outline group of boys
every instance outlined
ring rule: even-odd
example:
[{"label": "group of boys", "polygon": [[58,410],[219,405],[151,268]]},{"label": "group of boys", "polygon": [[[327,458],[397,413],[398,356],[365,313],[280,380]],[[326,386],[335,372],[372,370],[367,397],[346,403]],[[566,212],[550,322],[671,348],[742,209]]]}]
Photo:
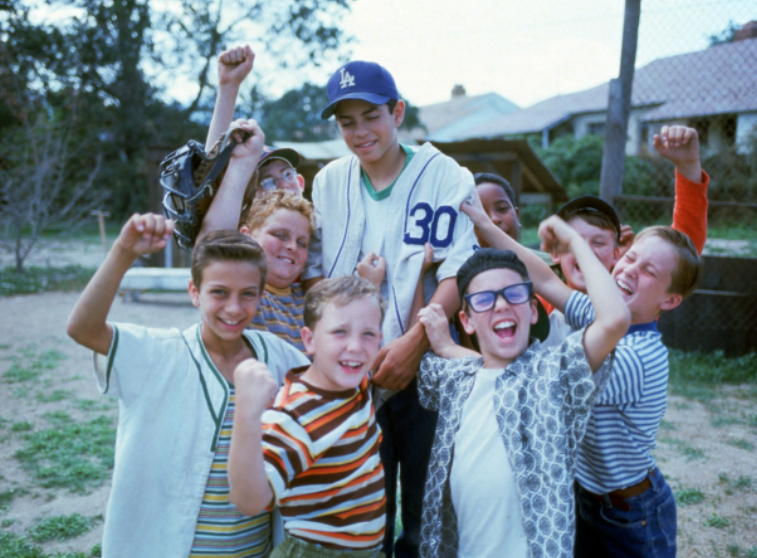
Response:
[{"label": "group of boys", "polygon": [[[650,454],[665,407],[668,356],[655,325],[660,312],[675,308],[695,287],[701,273],[699,256],[706,234],[706,176],[699,166],[696,132],[682,127],[664,128],[654,142],[661,154],[676,163],[676,207],[673,227],[654,227],[633,239],[610,206],[595,198],[576,199],[539,227],[544,249],[560,265],[568,285],[560,281],[541,256],[520,245],[517,198],[506,180],[491,174],[474,175],[428,144],[415,148],[398,143],[405,108],[391,75],[378,64],[354,60],[330,76],[324,119],[334,116],[351,155],[328,164],[314,179],[312,217],[301,197],[304,187],[296,151],[264,147],[264,134],[254,121],[236,121],[250,136],[236,147],[193,249],[189,295],[202,316],[199,324],[183,332],[106,322],[122,276],[138,256],[162,249],[171,238],[174,223],[155,215],[134,215],[124,226],[108,256],[79,299],[69,319],[68,335],[95,352],[95,373],[101,390],[119,397],[119,422],[112,492],[106,517],[103,556],[406,556],[675,556],[675,500]],[[239,86],[253,67],[254,54],[247,46],[223,53],[219,65],[220,86],[207,146],[230,127]],[[251,182],[264,192],[247,215],[241,215],[242,200]],[[401,482],[402,534],[394,536],[397,478]],[[457,319],[465,347],[452,339],[450,318]]]}]

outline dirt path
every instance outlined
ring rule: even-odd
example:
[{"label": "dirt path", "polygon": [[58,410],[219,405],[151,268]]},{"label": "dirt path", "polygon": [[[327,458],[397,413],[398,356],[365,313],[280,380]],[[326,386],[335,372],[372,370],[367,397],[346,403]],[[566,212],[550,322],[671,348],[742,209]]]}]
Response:
[{"label": "dirt path", "polygon": [[[77,513],[89,517],[104,514],[109,490],[109,481],[80,495],[63,488],[42,488],[13,454],[24,445],[29,432],[50,427],[50,413],[64,411],[75,421],[85,422],[101,415],[116,417],[117,407],[111,399],[99,395],[92,377],[90,354],[65,336],[65,321],[78,295],[74,293],[46,293],[37,295],[0,298],[0,377],[0,495],[16,490],[16,495],[4,508],[0,499],[0,518],[2,529],[21,535],[45,517]],[[679,557],[741,556],[757,555],[757,432],[757,388],[723,388],[721,396],[706,404],[671,396],[655,455],[663,472],[679,496]],[[125,304],[118,300],[111,311],[111,320],[149,324],[155,327],[188,327],[199,317],[184,293],[143,296],[144,302]],[[102,537],[102,524],[100,520],[89,533],[65,542],[50,542],[42,545],[47,552],[66,551],[88,552]],[[55,354],[53,367],[41,370],[36,378],[10,382],[6,373]],[[13,429],[22,422],[32,425],[29,431]],[[702,500],[684,506],[683,500]]]}]

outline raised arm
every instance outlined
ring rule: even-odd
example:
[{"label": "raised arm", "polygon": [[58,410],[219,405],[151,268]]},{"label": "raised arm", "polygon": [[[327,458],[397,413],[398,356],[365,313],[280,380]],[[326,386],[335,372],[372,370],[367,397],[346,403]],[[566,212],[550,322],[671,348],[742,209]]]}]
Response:
[{"label": "raised arm", "polygon": [[213,114],[207,135],[205,148],[207,152],[229,127],[233,119],[235,104],[241,84],[253,68],[255,55],[248,44],[244,47],[237,47],[224,52],[219,56],[218,65],[219,87]]},{"label": "raised arm", "polygon": [[480,200],[477,195],[473,204],[462,203],[461,209],[473,222],[477,232],[493,248],[504,250],[513,250],[526,266],[535,291],[557,309],[563,311],[571,291],[540,258],[527,248],[521,245],[497,227],[491,220],[483,208]]},{"label": "raised arm", "polygon": [[88,284],[77,302],[68,319],[67,334],[78,343],[100,354],[107,354],[111,343],[113,332],[112,328],[106,321],[110,309],[124,275],[129,268],[139,256],[163,249],[173,233],[174,223],[160,215],[152,214],[139,215],[135,214],[125,224],[103,263]]},{"label": "raised arm", "polygon": [[626,332],[630,324],[630,312],[622,297],[619,289],[610,275],[580,235],[559,217],[553,216],[540,224],[539,233],[544,250],[560,253],[571,251],[581,269],[586,281],[587,293],[595,310],[595,321],[588,326],[584,335],[584,348],[592,371],[596,371]]},{"label": "raised arm", "polygon": [[277,389],[276,382],[266,366],[254,359],[247,359],[238,365],[234,372],[234,383],[236,391],[236,403],[228,467],[228,475],[230,488],[229,499],[243,514],[250,516],[259,514],[272,504],[274,495],[266,474],[262,442],[263,437],[262,420],[263,413],[271,402]]},{"label": "raised arm", "polygon": [[[263,132],[254,120],[238,120],[237,124],[250,134],[249,138],[235,147],[221,183],[202,222],[197,238],[197,242],[210,232],[217,230],[237,230],[239,223],[242,205],[247,188],[254,173],[263,150],[265,138]],[[242,137],[235,137],[236,141],[241,141]]]}]

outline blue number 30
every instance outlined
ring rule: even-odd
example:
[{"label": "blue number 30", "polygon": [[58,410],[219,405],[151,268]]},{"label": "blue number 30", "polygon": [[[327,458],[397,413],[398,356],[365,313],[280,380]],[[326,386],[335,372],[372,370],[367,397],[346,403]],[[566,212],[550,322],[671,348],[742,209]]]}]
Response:
[{"label": "blue number 30", "polygon": [[[452,241],[455,222],[458,214],[451,206],[441,206],[435,211],[427,202],[419,202],[410,210],[409,217],[416,219],[411,225],[420,229],[420,236],[414,236],[415,230],[405,232],[404,243],[409,244],[422,245],[429,241],[433,247],[443,248],[449,246]],[[440,229],[445,232],[440,238]]]}]

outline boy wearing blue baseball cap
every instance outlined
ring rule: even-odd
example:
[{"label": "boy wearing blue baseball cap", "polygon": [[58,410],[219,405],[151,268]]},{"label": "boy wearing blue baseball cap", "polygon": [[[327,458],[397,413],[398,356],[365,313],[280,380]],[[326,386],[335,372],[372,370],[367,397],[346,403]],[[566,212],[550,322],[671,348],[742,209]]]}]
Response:
[{"label": "boy wearing blue baseball cap", "polygon": [[[473,197],[474,182],[471,173],[429,144],[417,148],[399,144],[398,131],[406,111],[390,72],[375,62],[353,61],[339,68],[328,81],[329,105],[321,112],[324,119],[335,116],[343,139],[353,155],[332,162],[320,171],[312,184],[318,242],[313,242],[302,278],[312,283],[320,279],[353,274],[360,262],[387,267],[381,289],[389,308],[382,327],[384,343],[374,367],[373,383],[387,390],[378,397],[383,403],[376,413],[384,435],[381,451],[387,482],[387,527],[384,550],[387,556],[418,556],[423,488],[437,415],[420,408],[414,376],[429,345],[422,324],[411,325],[411,309],[416,287],[422,278],[426,302],[441,303],[448,318],[460,307],[455,275],[477,243],[470,220],[459,211],[460,202]],[[398,464],[401,470],[403,532],[394,545],[393,532]],[[423,274],[425,244],[433,250],[433,265]]]}]

